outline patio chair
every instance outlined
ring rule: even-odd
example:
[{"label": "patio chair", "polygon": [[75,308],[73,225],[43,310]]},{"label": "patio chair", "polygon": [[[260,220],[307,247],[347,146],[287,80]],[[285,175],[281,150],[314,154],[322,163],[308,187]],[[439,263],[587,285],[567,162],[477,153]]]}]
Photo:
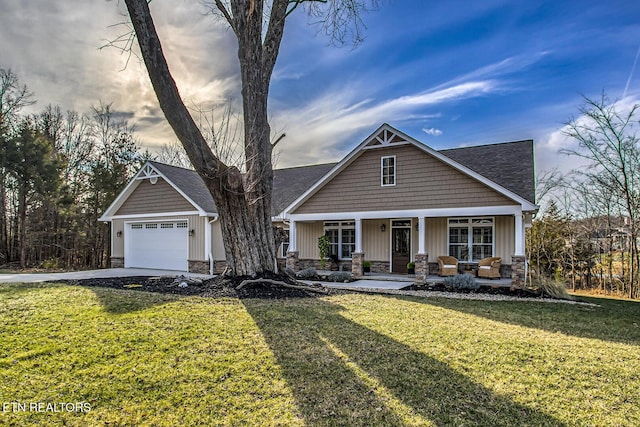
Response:
[{"label": "patio chair", "polygon": [[455,257],[449,256],[438,256],[439,272],[439,276],[454,276],[458,274],[458,261]]},{"label": "patio chair", "polygon": [[499,257],[490,257],[482,259],[478,263],[478,277],[487,278],[492,279],[501,277],[500,272],[500,268],[502,259]]}]

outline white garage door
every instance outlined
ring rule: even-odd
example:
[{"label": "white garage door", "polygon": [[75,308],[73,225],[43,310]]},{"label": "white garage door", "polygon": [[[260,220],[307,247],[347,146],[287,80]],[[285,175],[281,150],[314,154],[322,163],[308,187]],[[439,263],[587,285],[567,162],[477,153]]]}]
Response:
[{"label": "white garage door", "polygon": [[188,271],[188,223],[184,221],[176,221],[174,222],[160,222],[130,223],[126,225],[125,242],[125,267],[133,267]]}]

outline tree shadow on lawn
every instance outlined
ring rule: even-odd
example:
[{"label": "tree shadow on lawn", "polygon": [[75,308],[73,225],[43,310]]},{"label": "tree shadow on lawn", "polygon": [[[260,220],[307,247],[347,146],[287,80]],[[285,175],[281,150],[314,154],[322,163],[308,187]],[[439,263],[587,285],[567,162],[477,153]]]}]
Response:
[{"label": "tree shadow on lawn", "polygon": [[181,297],[177,295],[159,293],[145,292],[134,290],[118,289],[95,286],[86,286],[70,285],[63,282],[39,282],[37,283],[20,283],[0,284],[0,298],[6,297],[11,298],[21,296],[30,292],[45,292],[65,286],[71,286],[72,288],[87,289],[93,292],[99,303],[108,313],[115,314],[122,314],[140,311],[156,306],[176,301]]},{"label": "tree shadow on lawn", "polygon": [[261,330],[269,346],[275,355],[306,423],[310,425],[399,425],[432,423],[439,426],[452,425],[564,425],[559,420],[536,410],[516,403],[508,397],[499,395],[452,369],[446,364],[341,316],[342,307],[318,298],[304,300],[274,301],[247,299],[242,302]]},{"label": "tree shadow on lawn", "polygon": [[102,307],[110,314],[123,314],[141,311],[157,306],[177,301],[183,297],[177,295],[157,293],[133,290],[123,290],[107,288],[93,287],[82,287],[90,290],[94,293]]},{"label": "tree shadow on lawn", "polygon": [[640,329],[638,325],[640,317],[640,302],[587,297],[576,298],[578,301],[587,302],[598,306],[577,305],[559,302],[542,302],[525,299],[521,301],[496,301],[466,300],[439,298],[420,298],[405,296],[392,296],[398,298],[440,307],[486,318],[490,320],[531,328],[583,338],[597,339],[605,341],[636,345],[640,344]]}]

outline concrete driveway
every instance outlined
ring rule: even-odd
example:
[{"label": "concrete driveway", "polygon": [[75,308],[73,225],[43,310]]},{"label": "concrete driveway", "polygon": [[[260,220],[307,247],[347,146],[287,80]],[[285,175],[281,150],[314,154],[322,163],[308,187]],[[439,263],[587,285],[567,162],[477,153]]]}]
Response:
[{"label": "concrete driveway", "polygon": [[14,283],[18,282],[31,283],[50,281],[62,281],[72,279],[82,279],[139,276],[178,276],[183,275],[187,277],[208,278],[214,277],[210,275],[185,272],[181,271],[132,268],[114,268],[108,269],[80,271],[60,273],[39,273],[17,274],[0,274],[0,283]]}]

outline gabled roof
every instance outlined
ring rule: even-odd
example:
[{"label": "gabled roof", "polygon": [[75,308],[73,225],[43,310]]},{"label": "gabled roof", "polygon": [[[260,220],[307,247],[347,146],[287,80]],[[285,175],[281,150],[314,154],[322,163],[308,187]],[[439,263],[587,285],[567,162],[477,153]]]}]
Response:
[{"label": "gabled roof", "polygon": [[[457,170],[483,183],[509,198],[523,205],[524,210],[535,210],[535,190],[533,170],[533,140],[528,140],[515,142],[477,146],[437,151],[408,136],[387,124],[384,124],[348,154],[341,162],[280,169],[274,169],[274,182],[272,200],[272,216],[278,216],[295,209],[352,162],[362,151],[386,146],[410,144],[435,157]],[[100,219],[109,222],[124,202],[134,191],[141,179],[149,179],[157,176],[164,179],[194,206],[194,210],[203,216],[216,216],[217,211],[214,201],[201,178],[195,171],[154,161],[148,161],[113,202]]]},{"label": "gabled roof", "polygon": [[[533,148],[532,141],[524,141],[517,143],[520,150],[511,151],[500,144],[456,149],[439,152],[385,123],[381,126],[346,156],[326,175],[286,208],[286,212],[291,212],[299,207],[357,158],[366,150],[410,144],[466,175],[486,185],[501,194],[521,205],[524,211],[536,211],[533,175]],[[498,169],[493,169],[499,164],[493,157],[502,158],[501,162],[509,163],[509,172],[504,174]],[[461,150],[466,150],[476,148],[475,152],[467,155]],[[516,172],[517,167],[524,169],[521,173]],[[492,179],[480,172],[481,170],[494,178]],[[506,186],[512,176],[515,181]],[[449,156],[445,155],[446,151],[449,151]],[[520,184],[527,188],[519,188]],[[519,190],[514,192],[511,188]],[[479,157],[482,153],[485,157]]]},{"label": "gabled roof", "polygon": [[211,194],[198,174],[193,170],[183,168],[154,161],[147,162],[155,167],[158,171],[162,173],[166,179],[182,190],[196,205],[206,212],[217,213],[217,210]]},{"label": "gabled roof", "polygon": [[279,214],[288,206],[299,197],[315,183],[328,173],[337,163],[322,164],[274,170],[274,176],[272,202],[272,215],[275,216]]},{"label": "gabled roof", "polygon": [[442,150],[439,152],[520,196],[530,202],[535,204],[535,190],[533,140],[520,141],[494,144]]},{"label": "gabled roof", "polygon": [[[115,214],[125,201],[134,191],[141,179],[150,178],[158,176],[164,179],[194,206],[194,210],[198,211],[201,215],[213,216],[217,214],[217,209],[214,201],[209,191],[200,176],[193,170],[183,168],[154,161],[148,161],[135,176],[106,211],[100,219],[102,221],[109,221]],[[285,208],[334,167],[335,163],[314,165],[281,169],[274,170],[274,185],[272,199],[272,215],[276,216]]]}]

